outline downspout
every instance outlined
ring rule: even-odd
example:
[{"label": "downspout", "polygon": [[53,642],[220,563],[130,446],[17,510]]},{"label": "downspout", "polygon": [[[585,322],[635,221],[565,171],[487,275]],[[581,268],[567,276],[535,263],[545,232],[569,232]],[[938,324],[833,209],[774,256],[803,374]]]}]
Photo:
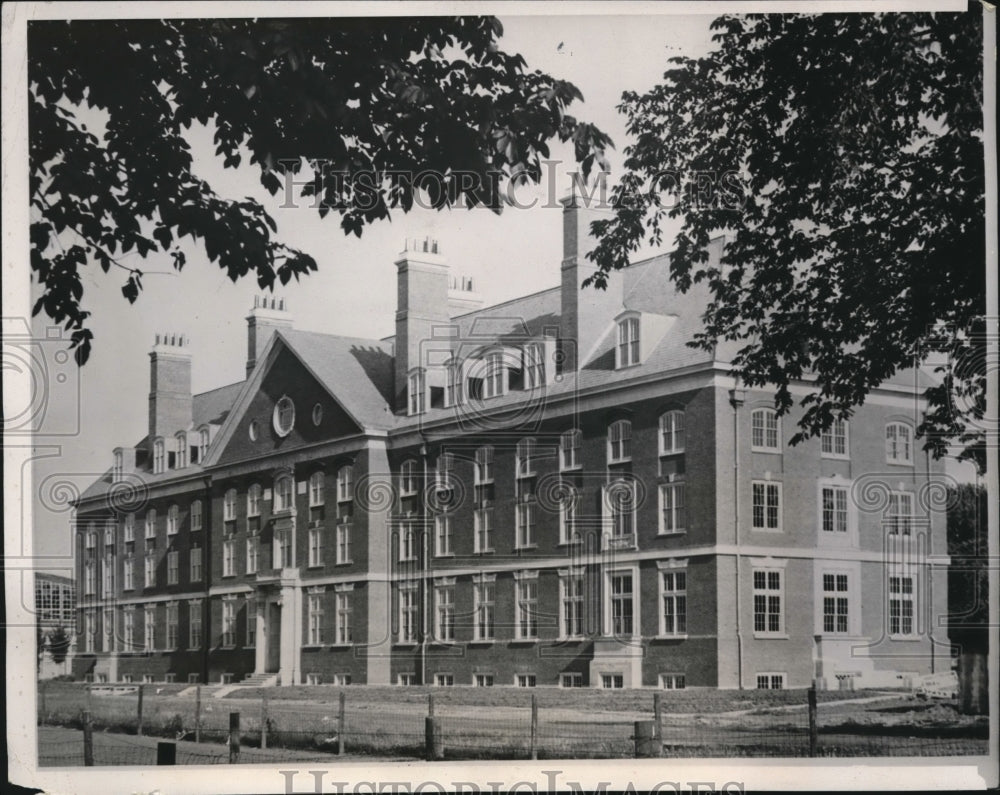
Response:
[{"label": "downspout", "polygon": [[209,684],[209,657],[212,637],[210,592],[212,567],[211,542],[212,525],[211,476],[205,476],[205,504],[202,514],[202,525],[204,537],[204,542],[202,552],[202,570],[204,582],[205,597],[202,609],[202,674],[201,678],[204,684]]},{"label": "downspout", "polygon": [[745,390],[739,387],[739,380],[737,376],[736,384],[730,392],[730,403],[733,407],[734,457],[733,467],[734,479],[734,543],[736,548],[735,563],[735,595],[737,658],[738,689],[742,690],[744,686],[743,667],[743,638],[741,624],[741,557],[739,545],[740,541],[740,481],[739,460],[740,454],[739,409],[745,401]]},{"label": "downspout", "polygon": [[422,441],[420,451],[422,462],[422,485],[420,499],[421,532],[420,537],[420,589],[421,611],[420,640],[420,685],[426,685],[426,650],[429,624],[428,605],[428,587],[427,578],[429,573],[428,560],[428,528],[429,514],[427,506],[427,493],[429,485],[428,476],[428,452],[426,442]]},{"label": "downspout", "polygon": [[[931,674],[936,673],[936,655],[934,633],[934,617],[933,566],[929,562],[925,564],[926,568],[928,587],[928,609],[924,614],[930,616],[929,621],[928,633],[930,642],[931,666]],[[929,450],[924,448],[925,457],[926,487],[929,493],[931,486],[930,455]],[[932,546],[933,534],[933,525],[929,515],[927,549],[929,557],[934,551]],[[932,501],[928,499],[927,503],[930,507]]]}]

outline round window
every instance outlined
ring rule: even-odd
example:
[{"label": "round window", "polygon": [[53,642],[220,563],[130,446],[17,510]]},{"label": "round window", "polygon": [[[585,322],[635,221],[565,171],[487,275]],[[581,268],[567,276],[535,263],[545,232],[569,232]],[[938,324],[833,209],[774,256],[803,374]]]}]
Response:
[{"label": "round window", "polygon": [[295,408],[291,399],[284,395],[275,405],[273,416],[273,423],[275,432],[282,437],[287,436],[293,428],[295,419]]},{"label": "round window", "polygon": [[250,440],[253,441],[257,441],[259,434],[259,424],[257,420],[252,420],[249,425],[248,431]]},{"label": "round window", "polygon": [[315,426],[319,426],[322,421],[323,413],[323,409],[321,403],[316,403],[312,410],[312,420]]}]

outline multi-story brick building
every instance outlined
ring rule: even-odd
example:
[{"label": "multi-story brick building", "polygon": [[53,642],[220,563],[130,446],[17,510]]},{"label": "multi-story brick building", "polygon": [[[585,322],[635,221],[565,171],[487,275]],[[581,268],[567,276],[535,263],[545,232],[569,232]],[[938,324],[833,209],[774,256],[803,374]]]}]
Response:
[{"label": "multi-story brick building", "polygon": [[192,396],[189,347],[183,337],[159,337],[152,351],[148,436],[133,447],[115,449],[113,466],[76,505],[82,637],[74,671],[113,680],[256,681],[596,687],[795,687],[853,679],[856,684],[885,684],[947,666],[949,649],[936,617],[945,614],[945,523],[927,494],[938,467],[914,443],[925,384],[919,372],[901,373],[821,438],[789,446],[798,413],[776,417],[771,392],[745,388],[733,377],[729,345],[707,351],[690,346],[708,295],[699,287],[679,296],[667,278],[669,254],[638,262],[611,277],[607,291],[579,289],[587,270],[585,212],[567,201],[560,286],[484,309],[466,280],[453,278],[433,242],[411,246],[399,257],[396,335],[379,341],[297,331],[280,301],[260,301],[248,317],[247,380]]}]

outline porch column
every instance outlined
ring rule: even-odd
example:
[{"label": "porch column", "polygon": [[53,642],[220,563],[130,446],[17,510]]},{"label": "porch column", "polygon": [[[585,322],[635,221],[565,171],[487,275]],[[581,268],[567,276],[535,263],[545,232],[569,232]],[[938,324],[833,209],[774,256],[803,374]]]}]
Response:
[{"label": "porch column", "polygon": [[281,590],[281,607],[279,681],[282,686],[300,684],[299,679],[302,636],[301,619],[301,590],[293,586],[284,586]]},{"label": "porch column", "polygon": [[267,600],[261,597],[256,600],[256,611],[255,622],[256,626],[255,663],[255,673],[260,674],[266,672],[267,646],[267,641],[265,613],[267,606]]}]

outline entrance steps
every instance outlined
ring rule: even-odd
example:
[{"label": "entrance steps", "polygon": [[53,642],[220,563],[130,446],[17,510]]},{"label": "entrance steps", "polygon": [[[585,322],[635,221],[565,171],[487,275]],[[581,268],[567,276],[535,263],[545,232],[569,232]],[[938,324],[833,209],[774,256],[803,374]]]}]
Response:
[{"label": "entrance steps", "polygon": [[212,698],[221,698],[229,693],[239,689],[250,687],[271,687],[276,685],[278,680],[278,673],[261,673],[251,675],[246,678],[237,684],[228,684],[222,686],[212,693]]}]

